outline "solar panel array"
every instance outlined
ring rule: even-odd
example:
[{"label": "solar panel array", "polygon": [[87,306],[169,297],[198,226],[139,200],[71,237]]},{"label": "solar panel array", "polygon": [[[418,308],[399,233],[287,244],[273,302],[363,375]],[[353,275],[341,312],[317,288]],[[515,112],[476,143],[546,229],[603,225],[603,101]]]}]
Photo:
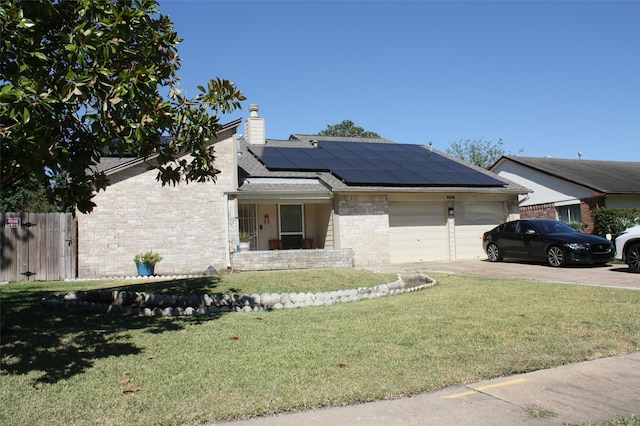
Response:
[{"label": "solar panel array", "polygon": [[269,170],[326,171],[330,172],[347,184],[353,185],[400,186],[505,186],[504,182],[417,145],[402,144],[354,142],[340,142],[319,140],[316,148],[297,148],[258,146],[251,146],[250,150],[264,163]]}]

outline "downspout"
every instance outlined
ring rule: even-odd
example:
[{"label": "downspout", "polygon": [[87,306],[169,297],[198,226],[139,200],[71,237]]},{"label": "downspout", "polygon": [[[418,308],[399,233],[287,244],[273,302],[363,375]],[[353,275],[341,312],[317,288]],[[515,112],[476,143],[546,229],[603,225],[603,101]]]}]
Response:
[{"label": "downspout", "polygon": [[227,225],[225,228],[225,258],[227,269],[231,269],[230,248],[230,243],[229,220],[229,215],[228,200],[229,202],[228,194],[224,193],[224,210],[225,214],[224,215]]},{"label": "downspout", "polygon": [[518,203],[519,205],[526,201],[530,199],[530,195],[528,192],[522,199],[518,199]]}]

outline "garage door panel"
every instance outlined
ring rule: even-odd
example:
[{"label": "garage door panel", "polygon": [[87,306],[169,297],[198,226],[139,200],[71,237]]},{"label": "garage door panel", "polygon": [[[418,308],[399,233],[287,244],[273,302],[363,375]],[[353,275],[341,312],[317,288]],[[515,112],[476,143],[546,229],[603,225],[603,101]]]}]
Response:
[{"label": "garage door panel", "polygon": [[447,258],[446,218],[444,212],[444,205],[440,204],[391,204],[389,208],[390,243],[391,263],[416,262],[434,260],[442,260]]},{"label": "garage door panel", "polygon": [[456,251],[456,259],[462,259],[483,258],[485,255],[482,246],[482,234],[490,230],[505,220],[504,208],[502,203],[482,203],[476,204],[456,203],[454,207],[456,225],[455,229]]}]

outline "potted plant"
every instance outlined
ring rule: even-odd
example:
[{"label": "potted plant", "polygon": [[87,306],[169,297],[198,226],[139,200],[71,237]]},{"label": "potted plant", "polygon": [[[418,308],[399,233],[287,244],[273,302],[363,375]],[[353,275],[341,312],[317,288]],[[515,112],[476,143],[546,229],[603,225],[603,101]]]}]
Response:
[{"label": "potted plant", "polygon": [[240,231],[239,234],[239,238],[240,242],[239,247],[239,251],[249,251],[250,247],[250,243],[254,236],[252,233],[244,231]]},{"label": "potted plant", "polygon": [[150,250],[144,253],[139,253],[135,255],[134,260],[136,264],[137,270],[139,276],[149,276],[154,275],[155,264],[161,261],[163,258],[161,255]]}]

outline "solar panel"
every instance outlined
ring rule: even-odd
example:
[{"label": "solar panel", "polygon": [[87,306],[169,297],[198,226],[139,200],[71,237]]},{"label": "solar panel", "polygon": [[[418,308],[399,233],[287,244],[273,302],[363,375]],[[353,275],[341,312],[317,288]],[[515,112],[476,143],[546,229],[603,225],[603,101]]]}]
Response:
[{"label": "solar panel", "polygon": [[316,148],[295,148],[260,146],[250,146],[249,149],[271,170],[314,171],[329,171],[348,184],[387,186],[391,185],[420,186],[504,186],[505,184],[499,180],[456,161],[430,151],[419,145],[384,143],[350,142],[339,142],[327,140],[319,140]]}]

